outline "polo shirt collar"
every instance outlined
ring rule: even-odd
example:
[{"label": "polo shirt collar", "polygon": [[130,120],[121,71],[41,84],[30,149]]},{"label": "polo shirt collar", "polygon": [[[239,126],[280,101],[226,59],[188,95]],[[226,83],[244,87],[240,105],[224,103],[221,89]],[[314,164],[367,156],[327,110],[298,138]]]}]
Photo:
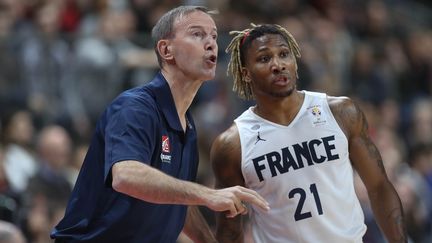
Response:
[{"label": "polo shirt collar", "polygon": [[[180,132],[184,132],[180,122],[174,101],[169,85],[165,78],[159,70],[156,76],[152,81],[155,93],[156,101],[171,128]],[[186,118],[190,119],[189,115],[189,111],[186,112]]]}]

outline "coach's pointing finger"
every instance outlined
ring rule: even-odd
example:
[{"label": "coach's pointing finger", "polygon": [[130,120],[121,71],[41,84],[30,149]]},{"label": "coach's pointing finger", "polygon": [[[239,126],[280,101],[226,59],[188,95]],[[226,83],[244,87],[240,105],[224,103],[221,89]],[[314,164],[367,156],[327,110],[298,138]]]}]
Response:
[{"label": "coach's pointing finger", "polygon": [[239,190],[237,197],[239,197],[242,202],[246,202],[250,204],[254,205],[266,211],[270,209],[268,202],[261,196],[256,192],[252,190],[242,187],[238,186]]}]

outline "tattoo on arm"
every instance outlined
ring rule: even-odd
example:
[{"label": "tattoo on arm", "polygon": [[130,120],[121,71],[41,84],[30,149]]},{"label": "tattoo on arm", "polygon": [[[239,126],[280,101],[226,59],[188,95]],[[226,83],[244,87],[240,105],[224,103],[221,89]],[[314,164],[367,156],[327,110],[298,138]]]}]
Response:
[{"label": "tattoo on arm", "polygon": [[377,163],[377,165],[380,169],[381,173],[385,174],[385,168],[380,154],[378,150],[374,144],[369,141],[366,141],[366,146],[369,152],[373,157],[374,159]]},{"label": "tattoo on arm", "polygon": [[392,185],[386,180],[386,174],[382,158],[378,149],[369,136],[368,123],[365,115],[358,105],[348,98],[342,98],[330,98],[329,104],[336,119],[339,125],[345,133],[350,143],[350,156],[354,156],[353,163],[357,170],[361,175],[363,180],[368,187],[368,193],[377,222],[385,235],[389,242],[405,242],[407,241],[405,224],[402,207],[398,196]]},{"label": "tattoo on arm", "polygon": [[368,133],[368,123],[366,117],[362,111],[358,106],[358,105],[354,103],[355,108],[358,115],[359,125],[361,130],[360,131],[360,136],[362,139],[364,143],[365,147],[373,160],[377,162],[377,165],[380,169],[381,173],[385,174],[385,170],[382,159],[380,153],[375,145],[371,140]]},{"label": "tattoo on arm", "polygon": [[399,237],[395,239],[393,239],[397,242],[406,242],[406,234],[407,236],[406,228],[404,222],[404,218],[401,212],[400,208],[393,208],[395,209],[391,210],[389,217],[389,220],[393,221],[395,226],[395,237]]}]

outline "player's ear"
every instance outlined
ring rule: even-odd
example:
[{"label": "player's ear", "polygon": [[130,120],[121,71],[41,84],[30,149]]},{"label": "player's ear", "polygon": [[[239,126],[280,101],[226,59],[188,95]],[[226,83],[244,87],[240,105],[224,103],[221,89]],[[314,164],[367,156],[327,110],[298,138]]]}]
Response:
[{"label": "player's ear", "polygon": [[159,40],[156,47],[157,47],[157,50],[161,58],[166,61],[170,61],[174,59],[172,48],[170,41],[166,39],[161,39],[163,40]]},{"label": "player's ear", "polygon": [[251,79],[249,71],[244,67],[243,66],[241,72],[243,80],[247,83],[250,83],[251,81]]}]

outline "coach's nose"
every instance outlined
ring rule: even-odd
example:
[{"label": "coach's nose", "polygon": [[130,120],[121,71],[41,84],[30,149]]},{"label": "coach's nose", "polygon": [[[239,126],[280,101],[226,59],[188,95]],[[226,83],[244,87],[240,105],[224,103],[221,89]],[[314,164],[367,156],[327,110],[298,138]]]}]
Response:
[{"label": "coach's nose", "polygon": [[207,40],[205,46],[205,50],[208,51],[215,51],[217,54],[217,42],[215,38],[211,35],[210,34],[207,38]]}]

